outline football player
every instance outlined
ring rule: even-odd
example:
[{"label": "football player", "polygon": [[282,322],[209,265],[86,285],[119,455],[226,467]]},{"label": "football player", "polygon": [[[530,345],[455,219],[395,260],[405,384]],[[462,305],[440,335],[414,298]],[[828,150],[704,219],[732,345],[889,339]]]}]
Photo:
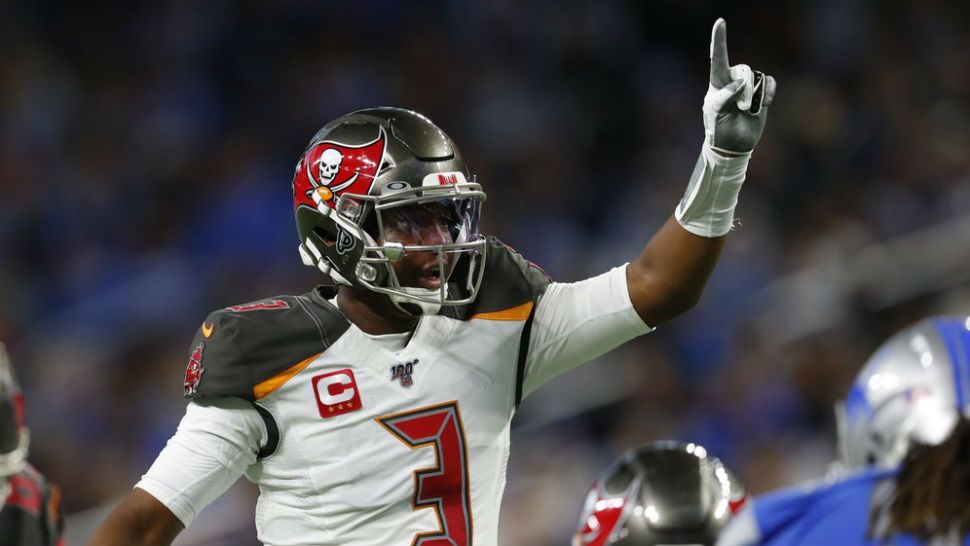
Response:
[{"label": "football player", "polygon": [[301,259],[338,283],[297,296],[280,296],[218,310],[206,318],[192,344],[183,388],[191,401],[177,432],[133,491],[107,518],[90,545],[168,544],[209,503],[243,475],[260,486],[256,515],[259,540],[271,545],[495,545],[509,449],[509,423],[521,399],[560,373],[602,354],[687,310],[697,300],[732,226],[735,205],[751,153],[760,138],[775,87],[773,79],[728,63],[725,24],[720,19],[713,30],[710,86],[703,107],[706,137],[686,194],[671,218],[631,263],[578,283],[557,283],[506,245],[478,233],[479,216],[486,192],[468,170],[454,142],[426,117],[403,109],[377,108],[358,111],[329,122],[314,136],[296,168],[292,186]]},{"label": "football player", "polygon": [[35,469],[27,463],[29,440],[29,433],[24,421],[23,400],[22,394],[4,345],[0,342],[0,499],[4,500],[0,514],[0,546],[62,546],[62,534],[63,526],[60,510],[60,494],[58,488],[49,482]]},{"label": "football player", "polygon": [[961,544],[970,545],[970,339],[970,316],[928,318],[894,335],[873,354],[859,374],[845,401],[838,407],[840,464],[844,474],[832,483],[791,489],[756,498],[735,519],[722,535],[718,545],[874,545]]},{"label": "football player", "polygon": [[662,441],[629,450],[598,478],[587,495],[571,546],[614,546],[713,545],[721,531],[746,499],[744,488],[733,474],[716,458],[710,457],[701,445]]}]

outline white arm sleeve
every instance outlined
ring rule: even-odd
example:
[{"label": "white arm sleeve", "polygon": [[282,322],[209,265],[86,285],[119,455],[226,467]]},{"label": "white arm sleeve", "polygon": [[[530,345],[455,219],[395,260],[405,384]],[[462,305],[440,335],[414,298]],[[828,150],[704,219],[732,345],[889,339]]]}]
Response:
[{"label": "white arm sleeve", "polygon": [[634,309],[629,295],[625,264],[598,276],[574,283],[552,283],[538,300],[532,328],[523,381],[523,397],[563,372],[602,355],[629,340],[654,330],[646,325]]},{"label": "white arm sleeve", "polygon": [[214,398],[190,402],[176,433],[169,441],[149,470],[135,486],[151,494],[170,510],[187,528],[200,511],[223,493],[256,461],[259,448],[266,440],[267,436],[265,425],[255,408],[245,400],[234,398]]}]

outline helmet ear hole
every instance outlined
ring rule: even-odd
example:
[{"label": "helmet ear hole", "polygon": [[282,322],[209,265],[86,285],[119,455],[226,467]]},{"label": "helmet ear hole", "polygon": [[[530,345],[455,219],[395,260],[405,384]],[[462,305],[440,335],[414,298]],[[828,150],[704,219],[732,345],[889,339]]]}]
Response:
[{"label": "helmet ear hole", "polygon": [[313,233],[326,245],[330,248],[336,244],[336,236],[329,233],[319,226],[316,226],[312,228]]}]

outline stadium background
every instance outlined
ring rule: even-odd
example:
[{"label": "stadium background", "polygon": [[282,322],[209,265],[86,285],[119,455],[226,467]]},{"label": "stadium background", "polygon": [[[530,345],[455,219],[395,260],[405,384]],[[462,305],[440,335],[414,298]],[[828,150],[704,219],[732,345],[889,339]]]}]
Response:
[{"label": "stadium background", "polygon": [[[754,493],[821,474],[833,455],[831,406],[871,350],[890,332],[928,313],[968,313],[970,296],[970,3],[932,2],[833,0],[764,3],[679,0],[644,2],[553,0],[290,2],[164,0],[153,2],[5,2],[0,9],[0,336],[9,344],[26,392],[34,464],[63,486],[73,544],[139,478],[172,432],[184,409],[181,384],[190,336],[208,310],[276,294],[304,292],[319,278],[298,262],[289,177],[307,140],[323,122],[360,107],[396,104],[426,113],[454,137],[489,194],[484,213],[485,231],[496,234],[562,281],[582,279],[635,256],[682,195],[702,138],[700,106],[706,88],[709,32],[715,16],[727,17],[730,57],[775,75],[780,85],[764,139],[756,151],[737,213],[741,221],[699,306],[680,319],[557,381],[527,400],[517,416],[501,537],[506,546],[564,545],[590,481],[616,455],[637,443],[666,438],[697,441],[729,464]],[[253,545],[253,486],[243,483],[206,512],[177,544]]]}]

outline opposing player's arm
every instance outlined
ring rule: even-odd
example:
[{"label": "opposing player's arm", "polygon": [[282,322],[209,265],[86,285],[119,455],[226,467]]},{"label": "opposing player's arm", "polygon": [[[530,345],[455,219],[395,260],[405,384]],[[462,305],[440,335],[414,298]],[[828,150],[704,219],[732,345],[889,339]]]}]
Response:
[{"label": "opposing player's arm", "polygon": [[87,546],[169,546],[184,527],[180,520],[164,505],[149,493],[136,488],[112,511],[90,540]]},{"label": "opposing player's arm", "polygon": [[675,213],[651,239],[644,250],[627,268],[627,280],[631,301],[636,311],[647,324],[654,326],[671,319],[691,308],[698,300],[724,245],[724,237],[732,227],[737,200],[751,154],[763,131],[768,107],[774,98],[775,80],[744,65],[729,66],[726,41],[726,22],[719,18],[712,29],[710,84],[702,109],[705,131],[705,141],[686,192]]}]

